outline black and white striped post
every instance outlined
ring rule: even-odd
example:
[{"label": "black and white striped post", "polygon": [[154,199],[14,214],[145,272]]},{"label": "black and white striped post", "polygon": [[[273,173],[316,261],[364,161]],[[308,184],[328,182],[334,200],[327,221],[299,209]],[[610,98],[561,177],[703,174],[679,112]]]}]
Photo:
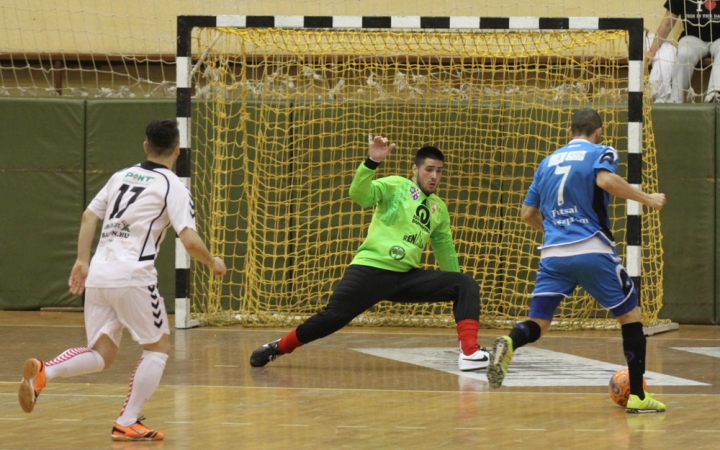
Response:
[{"label": "black and white striped post", "polygon": [[[190,163],[191,131],[191,98],[192,94],[191,77],[191,32],[193,27],[214,27],[216,23],[215,16],[179,16],[177,23],[176,89],[176,113],[180,135],[180,154],[176,163],[176,174],[191,190]],[[179,239],[176,235],[176,246],[175,265],[176,269],[175,316],[175,327],[182,329],[195,327],[201,325],[198,320],[190,319],[191,301],[189,294],[190,272],[190,257]]]},{"label": "black and white striped post", "polygon": [[[585,30],[626,30],[629,35],[628,155],[628,182],[638,188],[642,186],[642,154],[644,54],[643,49],[644,31],[642,18],[554,17],[475,17],[365,16],[254,16],[219,15],[215,16],[177,16],[177,115],[181,136],[181,153],[177,163],[177,174],[190,188],[191,110],[191,69],[192,65],[191,42],[191,30],[196,27],[278,28],[377,29],[490,29]],[[641,280],[642,206],[638,202],[627,200],[627,227],[626,268],[641,295]],[[189,275],[190,259],[180,242],[176,238],[176,328],[188,328],[199,325],[198,321],[190,318]]]},{"label": "black and white striped post", "polygon": [[[642,19],[616,19],[602,24],[614,28],[619,28],[617,22],[624,22],[629,33],[628,82],[628,161],[627,182],[636,188],[642,190],[643,159],[642,155],[643,129],[643,92],[644,70],[644,33]],[[641,305],[642,243],[642,204],[632,200],[627,200],[626,209],[627,220],[626,229],[626,268],[637,290],[638,300]]]}]

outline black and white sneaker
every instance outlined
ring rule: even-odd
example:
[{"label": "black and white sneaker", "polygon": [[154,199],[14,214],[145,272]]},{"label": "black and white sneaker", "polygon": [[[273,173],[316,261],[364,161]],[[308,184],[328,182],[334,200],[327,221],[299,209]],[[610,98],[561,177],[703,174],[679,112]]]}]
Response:
[{"label": "black and white sneaker", "polygon": [[459,355],[458,364],[460,371],[468,371],[479,370],[485,368],[489,365],[490,359],[489,354],[484,348],[477,351],[471,355],[464,355],[461,351]]},{"label": "black and white sneaker", "polygon": [[278,349],[278,340],[272,342],[265,344],[253,351],[250,358],[250,365],[253,367],[263,367],[268,363],[278,358],[281,354]]}]

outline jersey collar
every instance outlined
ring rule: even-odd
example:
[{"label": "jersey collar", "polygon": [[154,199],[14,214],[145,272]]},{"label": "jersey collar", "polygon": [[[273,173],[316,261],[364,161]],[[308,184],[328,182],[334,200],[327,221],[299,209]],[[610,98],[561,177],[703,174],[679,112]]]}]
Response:
[{"label": "jersey collar", "polygon": [[164,169],[168,169],[169,171],[169,168],[164,165],[150,161],[147,160],[141,163],[140,162],[140,167],[147,170]]},{"label": "jersey collar", "polygon": [[589,143],[591,142],[585,139],[579,138],[574,138],[576,139],[572,139],[568,144],[568,145],[573,143],[580,142],[585,142]]}]

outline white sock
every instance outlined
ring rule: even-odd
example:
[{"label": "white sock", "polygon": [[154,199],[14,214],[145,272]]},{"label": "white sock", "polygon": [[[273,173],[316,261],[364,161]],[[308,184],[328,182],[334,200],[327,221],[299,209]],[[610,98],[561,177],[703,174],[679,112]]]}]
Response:
[{"label": "white sock", "polygon": [[67,350],[54,359],[45,363],[45,371],[47,380],[49,381],[56,377],[69,377],[98,372],[104,369],[105,363],[103,358],[98,352],[86,347],[80,347]]},{"label": "white sock", "polygon": [[168,356],[167,354],[145,350],[130,380],[130,389],[127,398],[117,422],[121,426],[126,427],[136,422],[139,414],[144,403],[153,393],[157,387],[162,376]]}]

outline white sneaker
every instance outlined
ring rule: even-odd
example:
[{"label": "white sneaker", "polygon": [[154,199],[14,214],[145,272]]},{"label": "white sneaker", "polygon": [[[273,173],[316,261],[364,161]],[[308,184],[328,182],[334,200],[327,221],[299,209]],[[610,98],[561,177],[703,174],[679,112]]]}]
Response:
[{"label": "white sneaker", "polygon": [[485,368],[489,365],[490,360],[489,353],[483,350],[479,350],[471,355],[464,355],[461,350],[458,361],[459,370],[464,371],[470,371],[477,370]]}]

